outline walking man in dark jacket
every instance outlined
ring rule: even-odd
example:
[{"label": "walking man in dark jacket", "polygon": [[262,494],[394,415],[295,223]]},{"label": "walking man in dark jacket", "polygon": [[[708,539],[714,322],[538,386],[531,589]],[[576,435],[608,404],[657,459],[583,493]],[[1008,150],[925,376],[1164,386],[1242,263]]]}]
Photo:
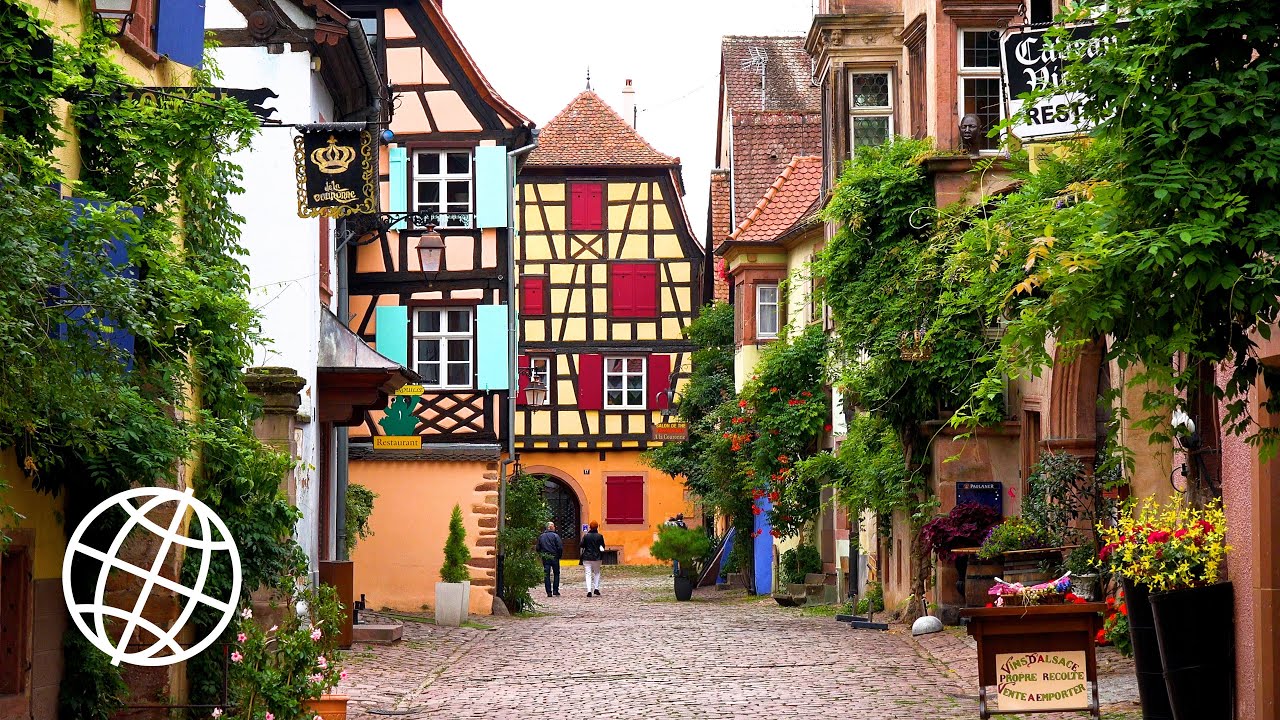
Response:
[{"label": "walking man in dark jacket", "polygon": [[560,571],[560,563],[563,553],[563,543],[561,538],[555,531],[554,523],[548,521],[545,531],[538,537],[536,549],[542,559],[544,571],[544,586],[548,597],[559,596]]}]

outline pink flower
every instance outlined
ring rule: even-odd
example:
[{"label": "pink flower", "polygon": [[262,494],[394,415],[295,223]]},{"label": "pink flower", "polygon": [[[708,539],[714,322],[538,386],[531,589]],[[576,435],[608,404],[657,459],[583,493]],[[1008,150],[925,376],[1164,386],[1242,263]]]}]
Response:
[{"label": "pink flower", "polygon": [[308,678],[310,682],[315,683],[319,683],[323,682],[323,674],[317,673],[312,675]]},{"label": "pink flower", "polygon": [[317,657],[317,667],[323,670],[328,668],[328,662],[325,656],[322,655]]},{"label": "pink flower", "polygon": [[247,607],[242,610],[240,614],[243,619],[252,619],[253,615],[251,608]]},{"label": "pink flower", "polygon": [[223,711],[219,708],[215,708],[211,713],[211,717],[215,718],[219,718],[223,715]]},{"label": "pink flower", "polygon": [[237,640],[239,643],[243,643],[246,641],[247,637],[245,633],[242,632],[237,634]]},{"label": "pink flower", "polygon": [[243,656],[239,651],[234,651],[231,653],[230,660],[234,663],[238,663],[243,660]]},{"label": "pink flower", "polygon": [[274,632],[278,630],[278,625],[274,625],[267,631],[270,632]]},{"label": "pink flower", "polygon": [[269,712],[266,712],[264,716],[264,720],[275,720],[275,718],[274,714],[268,711]]},{"label": "pink flower", "polygon": [[348,672],[344,670],[339,673],[340,680],[346,680],[348,676]]},{"label": "pink flower", "polygon": [[322,636],[321,630],[318,628],[314,628],[311,633],[310,637],[312,641],[319,641]]}]

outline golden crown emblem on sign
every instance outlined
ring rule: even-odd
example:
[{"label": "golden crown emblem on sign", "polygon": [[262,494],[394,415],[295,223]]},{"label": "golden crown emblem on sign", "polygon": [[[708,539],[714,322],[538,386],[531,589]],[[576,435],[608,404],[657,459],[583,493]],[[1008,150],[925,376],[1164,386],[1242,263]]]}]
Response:
[{"label": "golden crown emblem on sign", "polygon": [[320,172],[326,174],[337,174],[345,172],[356,157],[355,149],[350,146],[339,146],[335,137],[331,134],[325,147],[318,148],[310,154],[310,159],[317,167]]}]

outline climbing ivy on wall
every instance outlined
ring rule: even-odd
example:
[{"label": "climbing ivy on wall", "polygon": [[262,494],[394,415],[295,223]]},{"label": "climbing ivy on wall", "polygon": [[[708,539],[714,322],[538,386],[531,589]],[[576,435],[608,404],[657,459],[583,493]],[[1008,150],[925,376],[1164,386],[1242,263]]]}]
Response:
[{"label": "climbing ivy on wall", "polygon": [[[242,554],[245,592],[264,585],[276,586],[303,568],[301,550],[289,540],[298,515],[278,489],[291,460],[259,443],[250,428],[259,408],[242,381],[257,333],[257,318],[247,299],[248,273],[240,259],[239,224],[228,202],[240,189],[241,171],[226,157],[247,145],[257,122],[243,105],[229,98],[144,105],[121,99],[116,90],[134,83],[108,55],[112,45],[87,18],[77,43],[53,39],[54,31],[29,5],[13,0],[0,0],[0,197],[0,349],[0,444],[16,447],[27,476],[38,490],[66,496],[66,524],[69,529],[98,501],[133,484],[172,484],[181,474],[228,525]],[[103,662],[103,672],[63,686],[63,711],[76,717],[107,718],[120,688],[118,670]],[[69,99],[83,166],[79,183],[69,186],[49,157],[61,130],[51,108],[58,97]],[[212,650],[188,662],[192,703],[211,700],[220,694],[221,658]],[[102,248],[116,238],[127,238],[129,263],[138,270],[134,278],[112,266]],[[230,586],[230,565],[213,566],[204,591],[225,594]],[[102,340],[111,328],[125,330],[135,338],[131,355]],[[76,214],[52,184],[101,203]],[[96,654],[76,633],[68,635],[68,657]],[[204,607],[192,618],[197,636],[216,620]],[[213,71],[194,73],[194,86],[213,85]]]}]

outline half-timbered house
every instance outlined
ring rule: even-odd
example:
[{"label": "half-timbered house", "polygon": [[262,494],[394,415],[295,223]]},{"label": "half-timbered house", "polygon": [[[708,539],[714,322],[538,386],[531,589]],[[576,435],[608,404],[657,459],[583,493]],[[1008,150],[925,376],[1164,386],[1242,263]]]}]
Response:
[{"label": "half-timbered house", "polygon": [[[420,387],[392,399],[385,411],[366,412],[349,436],[350,482],[362,484],[378,494],[371,520],[372,536],[360,543],[353,555],[355,591],[374,606],[413,609],[433,604],[450,514],[455,503],[462,507],[471,553],[471,612],[491,613],[495,584],[499,467],[508,439],[510,416],[505,412],[512,374],[508,321],[510,284],[511,190],[517,150],[532,143],[534,125],[492,89],[434,0],[396,0],[374,4],[342,2],[343,10],[361,22],[391,85],[394,113],[389,129],[395,134],[380,155],[383,232],[368,232],[356,223],[348,223],[350,241],[344,252],[347,306],[342,309],[352,329],[384,355],[405,364],[422,378]],[[437,232],[445,244],[437,271],[422,267],[418,246]]]},{"label": "half-timbered house", "polygon": [[684,208],[680,160],[657,151],[595,93],[588,90],[574,98],[541,132],[538,146],[522,169],[518,186],[520,235],[516,259],[518,263],[521,387],[536,379],[549,388],[543,406],[529,406],[523,393],[517,395],[517,445],[522,469],[544,477],[553,516],[571,554],[584,524],[598,520],[614,559],[627,563],[646,562],[655,526],[689,509],[681,482],[643,464],[639,454],[658,441],[653,430],[672,401],[672,389],[689,369],[691,347],[681,332],[695,318],[702,295],[703,252],[691,232]]}]

